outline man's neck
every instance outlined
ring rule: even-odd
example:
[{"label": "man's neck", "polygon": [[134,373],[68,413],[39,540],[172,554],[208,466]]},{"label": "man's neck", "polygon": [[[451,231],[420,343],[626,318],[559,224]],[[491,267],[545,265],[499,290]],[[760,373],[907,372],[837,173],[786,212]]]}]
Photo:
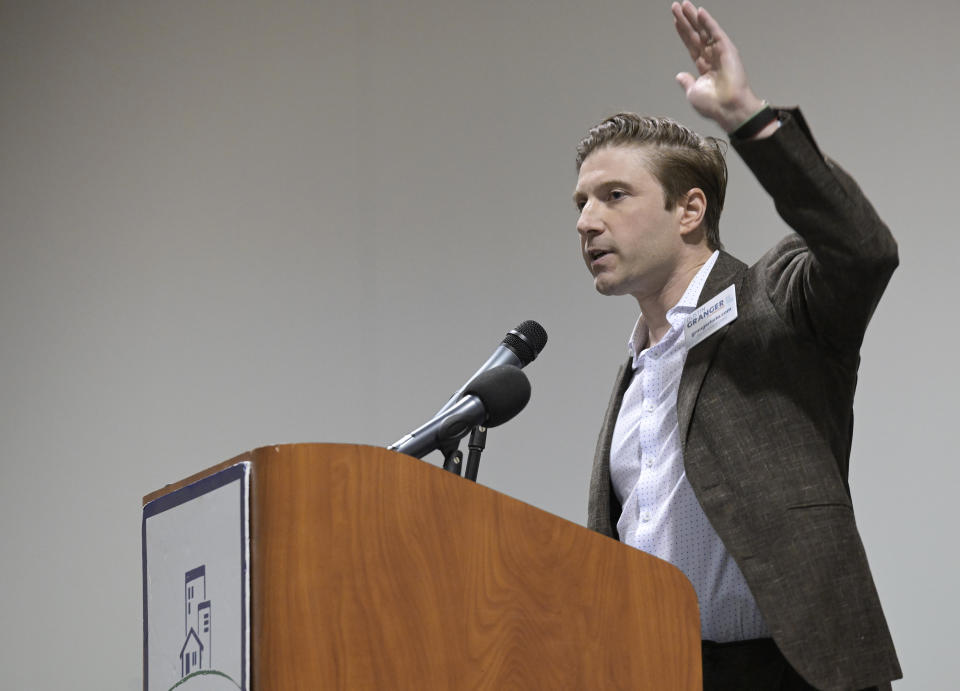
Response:
[{"label": "man's neck", "polygon": [[694,261],[688,262],[672,273],[660,290],[648,295],[636,296],[642,314],[648,330],[648,348],[656,345],[667,333],[671,326],[666,316],[667,312],[678,303],[692,280],[714,253],[710,250],[698,255]]}]

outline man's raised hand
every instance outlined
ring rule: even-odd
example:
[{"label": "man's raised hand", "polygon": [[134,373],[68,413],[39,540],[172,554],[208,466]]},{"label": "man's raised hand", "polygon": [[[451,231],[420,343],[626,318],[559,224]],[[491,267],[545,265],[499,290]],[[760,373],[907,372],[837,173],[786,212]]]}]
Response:
[{"label": "man's raised hand", "polygon": [[748,84],[745,70],[736,47],[714,18],[703,8],[697,8],[688,0],[682,3],[674,2],[671,7],[677,32],[687,49],[699,74],[696,78],[691,73],[681,72],[675,78],[684,89],[687,99],[698,113],[714,121],[729,134],[759,110],[764,104],[753,92]]}]

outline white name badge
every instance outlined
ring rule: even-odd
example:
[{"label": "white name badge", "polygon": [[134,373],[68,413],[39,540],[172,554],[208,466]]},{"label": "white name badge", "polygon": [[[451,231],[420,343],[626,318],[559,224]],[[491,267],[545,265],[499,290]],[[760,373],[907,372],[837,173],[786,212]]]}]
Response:
[{"label": "white name badge", "polygon": [[687,348],[691,348],[737,318],[737,311],[735,287],[732,283],[729,287],[691,313],[684,325],[684,335]]}]

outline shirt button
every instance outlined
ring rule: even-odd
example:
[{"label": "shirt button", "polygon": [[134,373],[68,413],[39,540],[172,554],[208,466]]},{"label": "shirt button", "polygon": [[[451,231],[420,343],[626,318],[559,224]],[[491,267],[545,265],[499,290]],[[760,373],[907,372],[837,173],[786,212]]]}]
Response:
[{"label": "shirt button", "polygon": [[648,511],[644,511],[641,515],[640,517],[642,522],[645,523],[649,522],[651,520],[651,516],[649,512]]},{"label": "shirt button", "polygon": [[644,462],[644,464],[649,468],[653,467],[654,461],[652,457],[647,457]]},{"label": "shirt button", "polygon": [[643,409],[648,412],[652,412],[655,408],[654,403],[652,400],[648,400],[643,403]]}]

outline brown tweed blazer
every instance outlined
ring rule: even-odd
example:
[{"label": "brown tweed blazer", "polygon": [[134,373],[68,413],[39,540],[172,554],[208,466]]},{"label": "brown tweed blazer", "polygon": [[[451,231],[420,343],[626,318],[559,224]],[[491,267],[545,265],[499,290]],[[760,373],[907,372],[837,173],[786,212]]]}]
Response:
[{"label": "brown tweed blazer", "polygon": [[[782,111],[783,125],[771,138],[734,145],[774,201],[778,212],[794,231],[750,268],[722,251],[702,291],[698,305],[735,284],[739,318],[689,350],[679,388],[677,409],[686,475],[705,513],[743,573],[779,648],[803,677],[820,689],[860,689],[901,677],[900,668],[855,523],[847,479],[853,420],[852,408],[862,339],[870,318],[898,261],[896,242],[852,179],[819,151],[799,110]],[[620,369],[598,442],[590,486],[588,527],[615,538],[620,507],[610,482],[610,445],[619,407],[633,372],[629,361]]]}]

